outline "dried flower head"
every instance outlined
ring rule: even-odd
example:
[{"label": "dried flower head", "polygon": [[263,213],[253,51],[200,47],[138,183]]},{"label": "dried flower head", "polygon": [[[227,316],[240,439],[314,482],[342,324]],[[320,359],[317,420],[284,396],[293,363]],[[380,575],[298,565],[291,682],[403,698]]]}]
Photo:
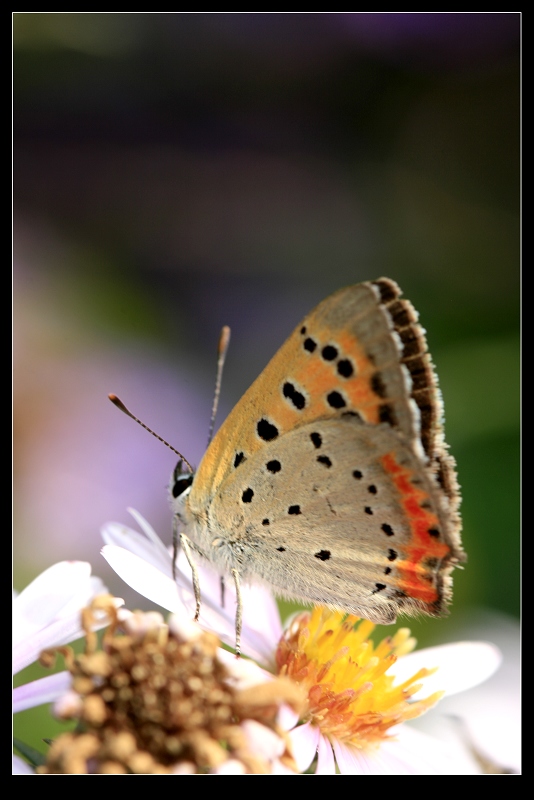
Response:
[{"label": "dried flower head", "polygon": [[[286,679],[265,680],[260,670],[250,663],[258,685],[249,686],[242,688],[243,661],[236,670],[220,659],[220,643],[215,635],[202,631],[197,625],[174,616],[167,625],[159,613],[134,613],[121,622],[111,601],[100,599],[82,613],[87,642],[86,651],[76,657],[70,648],[60,648],[72,677],[72,689],[56,706],[56,713],[64,717],[74,717],[81,722],[79,731],[62,735],[51,745],[46,765],[39,770],[45,773],[202,773],[235,771],[261,774],[295,769],[286,736],[275,722],[282,702],[298,708],[303,698],[297,687]],[[104,635],[101,648],[91,629],[95,609],[105,607],[112,623]],[[56,651],[43,654],[42,660],[49,663]]]}]

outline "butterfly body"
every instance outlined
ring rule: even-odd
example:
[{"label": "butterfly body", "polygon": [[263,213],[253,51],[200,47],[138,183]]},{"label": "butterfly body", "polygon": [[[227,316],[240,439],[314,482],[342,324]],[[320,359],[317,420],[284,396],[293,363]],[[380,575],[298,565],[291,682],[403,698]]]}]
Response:
[{"label": "butterfly body", "polygon": [[444,444],[441,423],[441,402],[437,382],[416,312],[393,281],[381,279],[340,290],[317,306],[297,327],[230,414],[211,443],[194,477],[176,473],[170,487],[172,508],[193,551],[224,575],[235,571],[243,581],[262,581],[284,596],[343,609],[378,623],[393,623],[398,613],[442,614],[450,597],[452,567],[465,559],[460,543],[459,498],[454,463]]}]

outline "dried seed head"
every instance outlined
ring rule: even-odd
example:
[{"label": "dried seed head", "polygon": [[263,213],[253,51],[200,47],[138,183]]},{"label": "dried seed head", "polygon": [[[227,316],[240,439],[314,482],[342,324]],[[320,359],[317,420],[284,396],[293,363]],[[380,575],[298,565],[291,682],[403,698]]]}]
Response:
[{"label": "dried seed head", "polygon": [[[252,689],[238,690],[233,672],[218,659],[219,640],[192,623],[173,620],[167,627],[159,614],[133,614],[124,624],[120,623],[114,609],[109,610],[113,624],[104,636],[102,650],[97,650],[94,638],[88,641],[87,652],[70,660],[73,686],[80,702],[67,704],[71,718],[75,713],[85,732],[64,734],[51,745],[46,765],[38,770],[47,773],[201,773],[224,771],[224,764],[238,762],[246,773],[268,773],[273,768],[273,747],[264,753],[255,746],[253,752],[245,721],[260,723],[279,744],[276,758],[292,765],[285,737],[274,722],[282,702],[299,703],[295,687],[285,680],[276,679]],[[86,608],[83,619],[87,628],[91,625],[91,615]]]}]

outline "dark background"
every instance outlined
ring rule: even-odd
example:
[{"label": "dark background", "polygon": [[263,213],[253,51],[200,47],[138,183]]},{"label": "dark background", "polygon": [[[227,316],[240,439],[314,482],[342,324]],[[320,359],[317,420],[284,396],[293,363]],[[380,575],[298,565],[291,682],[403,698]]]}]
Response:
[{"label": "dark background", "polygon": [[62,559],[84,559],[130,607],[144,605],[105,567],[98,528],[107,520],[128,522],[127,505],[137,508],[167,541],[172,527],[165,489],[176,457],[111,406],[106,394],[113,390],[146,422],[198,464],[205,447],[213,392],[216,341],[222,323],[232,326],[232,339],[223,386],[219,423],[301,318],[323,297],[344,285],[386,275],[396,280],[420,312],[444,392],[447,439],[458,462],[468,565],[456,575],[452,622],[420,621],[412,626],[421,641],[440,639],[444,627],[480,608],[518,615],[519,253],[519,180],[520,16],[515,13],[449,13],[190,14],[14,13],[14,333],[15,485],[14,581],[18,590],[47,566]]}]

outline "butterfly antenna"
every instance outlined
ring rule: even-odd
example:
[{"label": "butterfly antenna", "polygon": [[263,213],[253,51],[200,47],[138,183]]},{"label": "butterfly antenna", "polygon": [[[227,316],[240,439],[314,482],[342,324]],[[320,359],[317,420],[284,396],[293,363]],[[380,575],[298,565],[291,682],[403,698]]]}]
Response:
[{"label": "butterfly antenna", "polygon": [[215,388],[208,440],[208,446],[212,440],[215,421],[219,400],[222,378],[222,374],[226,356],[230,340],[230,328],[227,326],[223,326],[219,339],[218,346],[218,351],[217,371]]},{"label": "butterfly antenna", "polygon": [[108,396],[111,402],[124,413],[135,421],[156,438],[164,444],[182,460],[193,475],[193,468],[186,458],[175,448],[151,429],[132,413],[129,410],[115,394],[111,393]]}]

